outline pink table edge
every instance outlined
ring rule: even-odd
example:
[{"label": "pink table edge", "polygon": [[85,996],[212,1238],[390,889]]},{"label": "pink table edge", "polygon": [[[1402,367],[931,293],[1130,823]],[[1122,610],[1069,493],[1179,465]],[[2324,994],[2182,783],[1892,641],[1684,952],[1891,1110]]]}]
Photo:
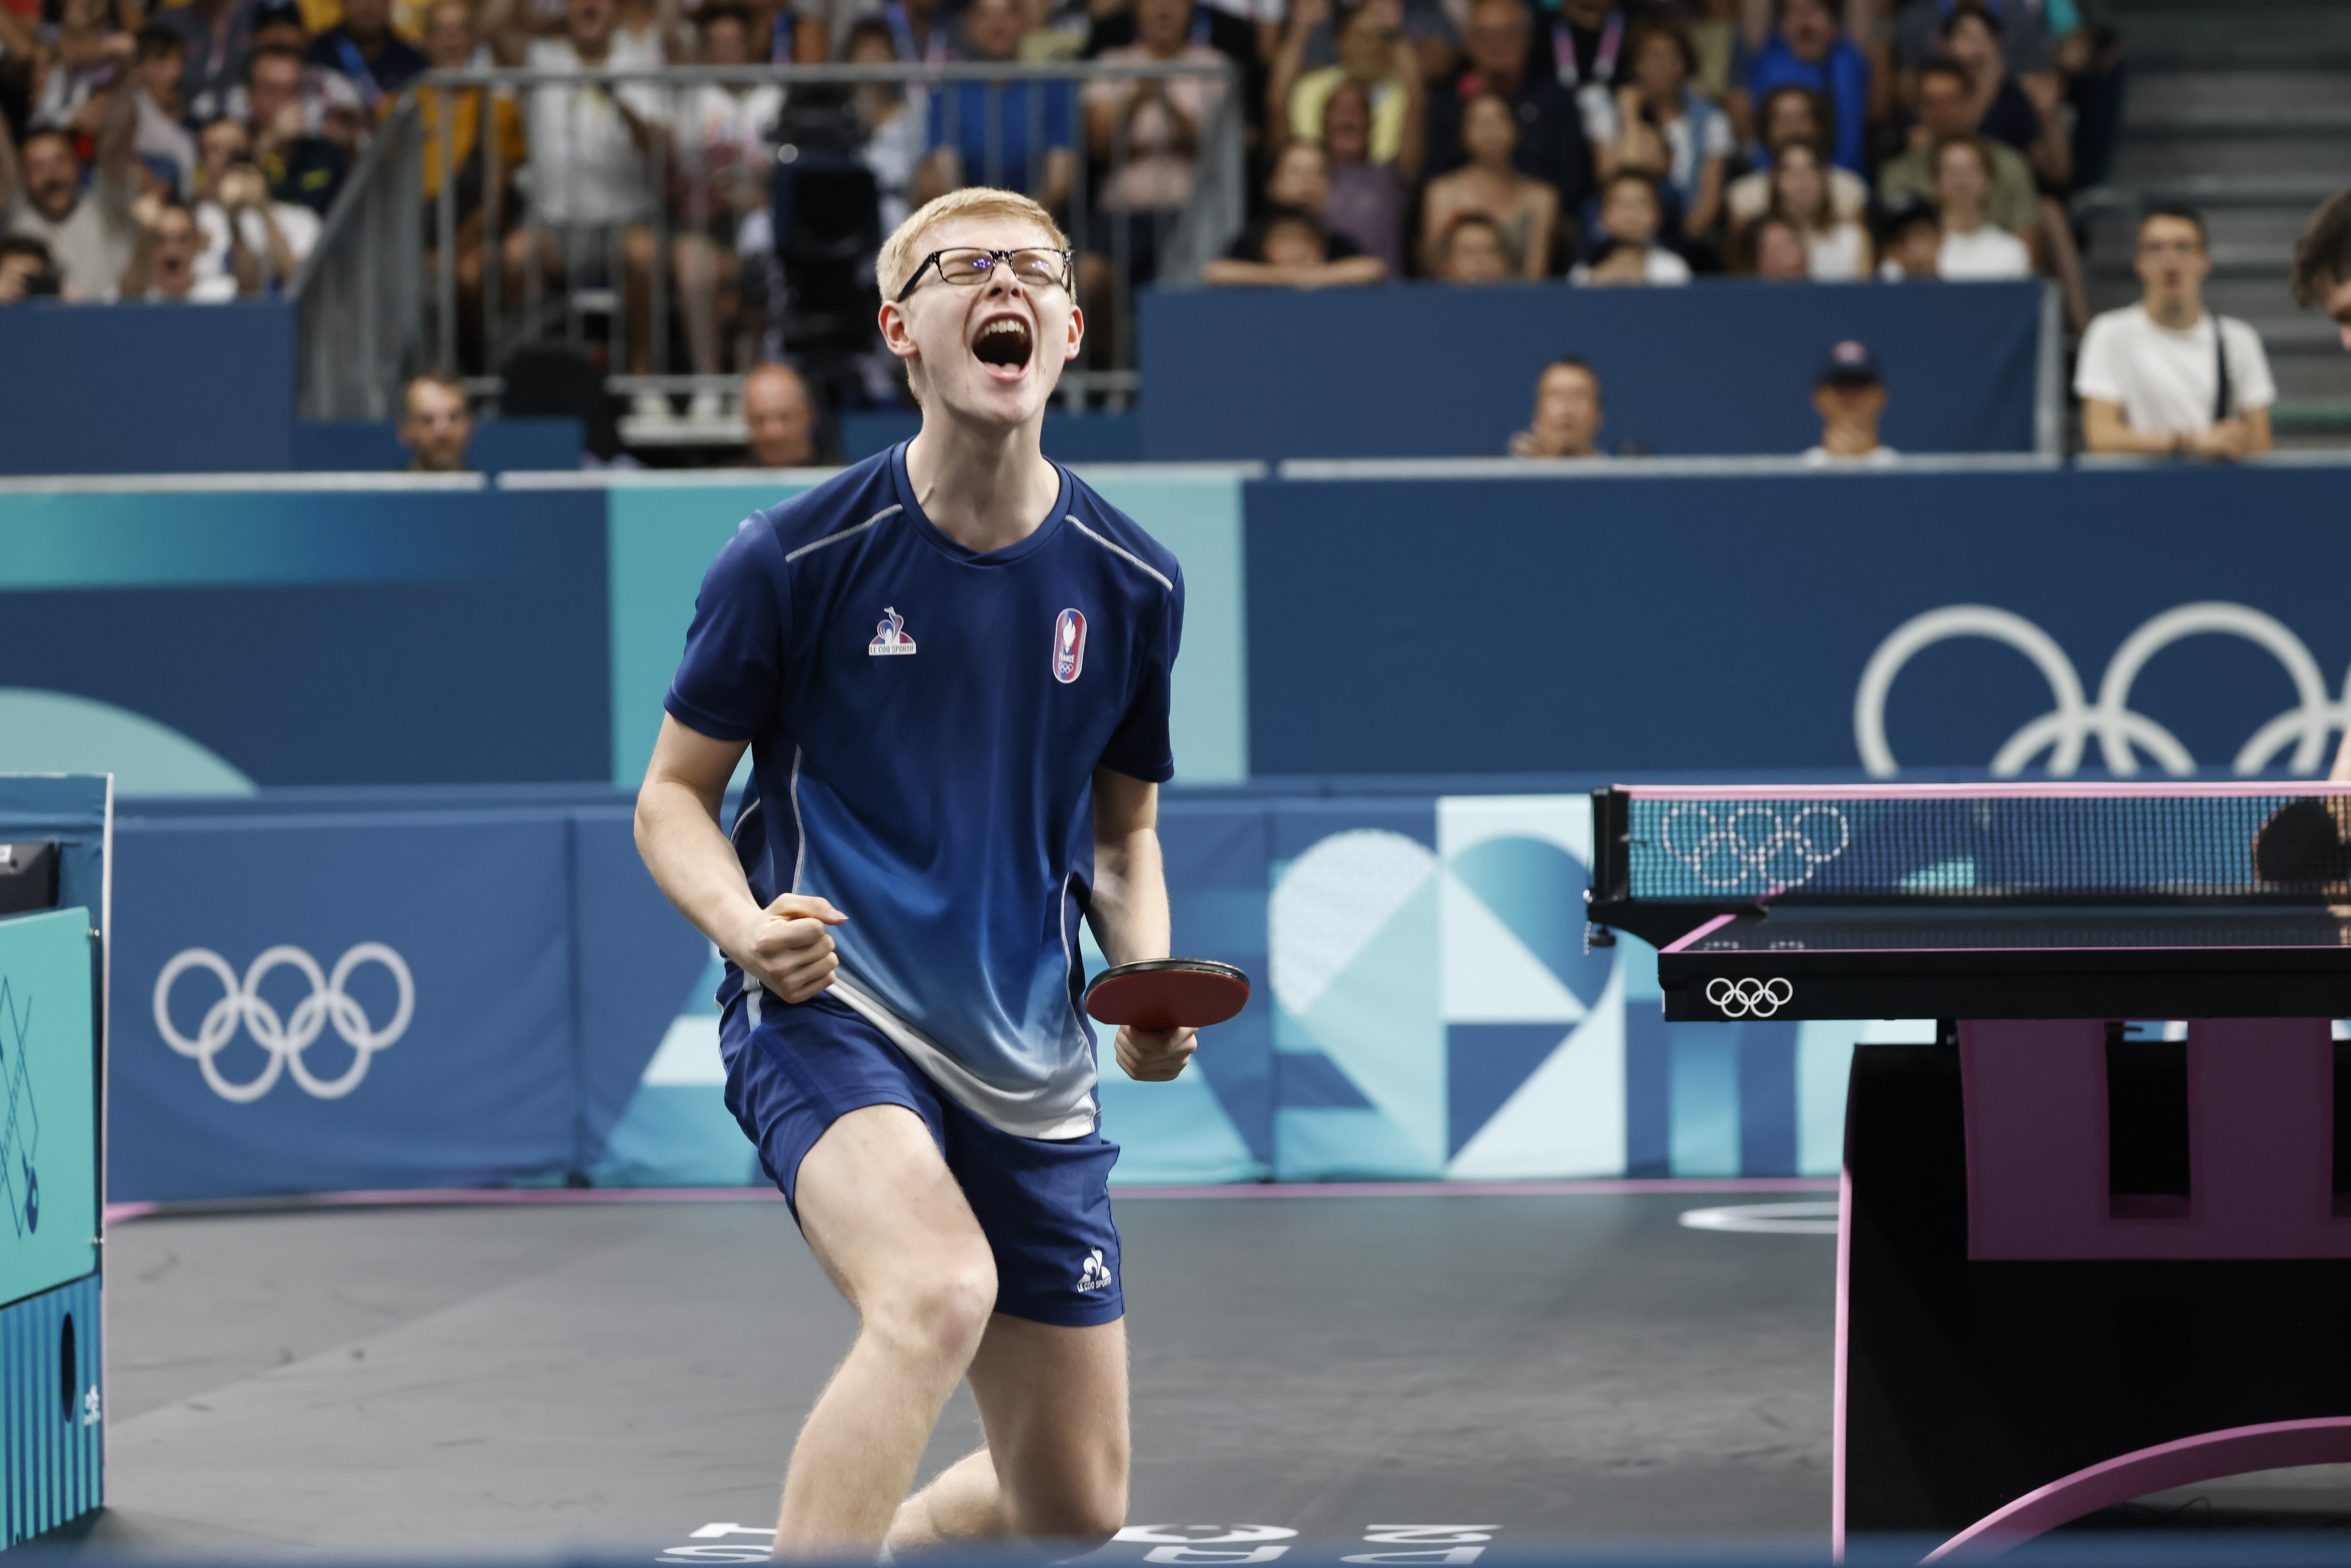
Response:
[{"label": "pink table edge", "polygon": [[1961,1531],[1929,1553],[1923,1561],[1994,1556],[2062,1523],[2151,1492],[2249,1471],[2313,1464],[2351,1461],[2351,1417],[2320,1417],[2241,1427],[2199,1434],[2134,1451],[2079,1470],[2019,1498]]},{"label": "pink table edge", "polygon": [[1619,785],[1615,789],[1632,799],[1698,801],[2143,798],[2155,799],[2351,795],[2351,782],[2304,780],[2172,780],[2154,783],[2097,781],[1916,784],[1661,786]]}]

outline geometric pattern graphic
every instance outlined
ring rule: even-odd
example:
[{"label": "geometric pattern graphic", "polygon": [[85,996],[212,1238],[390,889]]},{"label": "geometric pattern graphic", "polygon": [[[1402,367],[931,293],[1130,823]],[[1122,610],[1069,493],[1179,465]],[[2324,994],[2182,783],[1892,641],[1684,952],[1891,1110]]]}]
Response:
[{"label": "geometric pattern graphic", "polygon": [[33,1091],[27,1047],[32,998],[27,995],[19,1003],[8,980],[0,977],[0,1092],[5,1092],[5,1107],[0,1107],[0,1204],[5,1204],[15,1235],[21,1237],[39,1227],[39,1184],[37,1166],[40,1124]]}]

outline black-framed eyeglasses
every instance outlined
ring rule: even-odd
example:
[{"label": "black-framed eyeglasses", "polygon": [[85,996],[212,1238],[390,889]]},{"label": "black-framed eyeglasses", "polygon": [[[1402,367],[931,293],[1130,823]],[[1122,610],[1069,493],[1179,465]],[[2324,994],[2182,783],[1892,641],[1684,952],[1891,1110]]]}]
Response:
[{"label": "black-framed eyeglasses", "polygon": [[1068,286],[1072,251],[1041,246],[1010,250],[956,247],[932,252],[920,262],[895,300],[903,303],[921,282],[925,272],[935,268],[942,281],[954,287],[971,287],[988,282],[999,264],[1008,267],[1014,278],[1032,289]]}]

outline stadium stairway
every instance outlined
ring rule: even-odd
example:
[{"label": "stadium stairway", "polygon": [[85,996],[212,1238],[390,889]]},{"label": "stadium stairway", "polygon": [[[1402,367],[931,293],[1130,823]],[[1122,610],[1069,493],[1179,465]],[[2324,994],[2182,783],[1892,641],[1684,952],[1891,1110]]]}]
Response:
[{"label": "stadium stairway", "polygon": [[2281,398],[2274,417],[2280,446],[2351,446],[2351,356],[2343,352],[2335,328],[2318,313],[2297,310],[2284,283],[2293,245],[2315,204],[2351,183],[2351,5],[2332,0],[2116,0],[2111,9],[2130,73],[2123,132],[2110,184],[2082,200],[2092,228],[2090,291],[2094,311],[2128,303],[2138,292],[2131,267],[2136,214],[2148,201],[2184,200],[2206,213],[2216,264],[2205,295],[2212,308],[2254,325],[2267,346]]}]

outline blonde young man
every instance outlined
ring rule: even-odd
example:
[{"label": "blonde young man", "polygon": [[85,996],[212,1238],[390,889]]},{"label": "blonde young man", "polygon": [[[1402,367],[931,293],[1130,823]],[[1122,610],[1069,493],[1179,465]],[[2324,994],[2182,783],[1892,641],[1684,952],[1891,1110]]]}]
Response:
[{"label": "blonde young man", "polygon": [[[636,814],[640,851],[667,894],[728,958],[720,997],[728,1102],[822,1265],[861,1314],[862,1333],[803,1427],[785,1479],[778,1554],[838,1555],[1008,1534],[1102,1542],[1123,1522],[1129,1446],[1119,1246],[1106,1192],[1116,1147],[1100,1135],[1093,1040],[1078,1008],[1077,920],[1086,918],[1113,964],[1166,956],[1170,930],[1155,823],[1156,785],[1172,775],[1166,711],[1184,594],[1176,559],[1039,448],[1045,402],[1082,340],[1067,239],[1029,198],[979,187],[946,195],[914,214],[880,252],[881,332],[925,408],[915,438],[744,523],[706,577]],[[967,1377],[988,1441],[909,1499],[916,1463],[946,1399]],[[1116,1055],[1131,1078],[1172,1080],[1194,1051],[1190,1031],[1125,1031]],[[719,820],[723,791],[747,743],[753,779],[729,833]]]}]

